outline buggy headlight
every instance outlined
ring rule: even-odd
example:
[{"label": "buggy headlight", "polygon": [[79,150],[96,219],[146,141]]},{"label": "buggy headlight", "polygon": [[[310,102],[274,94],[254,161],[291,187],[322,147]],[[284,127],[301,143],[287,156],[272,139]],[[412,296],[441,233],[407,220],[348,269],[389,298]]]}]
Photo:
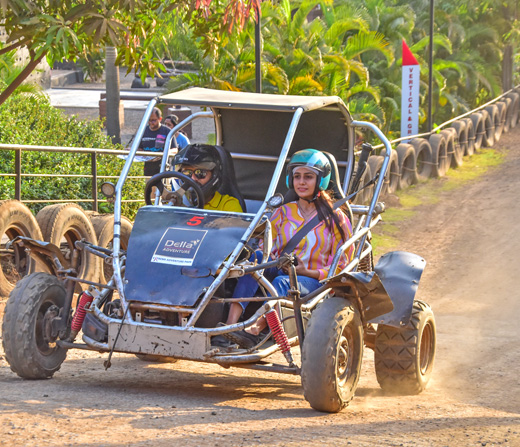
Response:
[{"label": "buggy headlight", "polygon": [[101,193],[106,197],[110,199],[110,198],[114,197],[115,193],[115,186],[113,183],[109,182],[104,182],[103,184],[102,182],[100,189],[101,189]]}]

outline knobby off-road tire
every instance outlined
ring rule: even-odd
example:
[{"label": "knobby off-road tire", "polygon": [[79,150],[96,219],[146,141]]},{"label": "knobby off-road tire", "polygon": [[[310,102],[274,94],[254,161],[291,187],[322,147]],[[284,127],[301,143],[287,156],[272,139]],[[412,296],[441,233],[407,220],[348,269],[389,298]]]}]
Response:
[{"label": "knobby off-road tire", "polygon": [[314,409],[325,412],[338,412],[344,408],[353,397],[356,390],[360,374],[363,352],[363,329],[359,313],[349,301],[339,297],[332,297],[324,300],[312,314],[305,336],[302,358],[302,382],[305,398]]},{"label": "knobby off-road tire", "polygon": [[6,305],[2,326],[3,346],[6,358],[13,372],[25,379],[41,379],[50,378],[60,367],[66,357],[67,350],[59,347],[55,344],[56,338],[51,335],[51,321],[53,317],[57,316],[65,301],[66,292],[62,284],[55,276],[46,273],[38,272],[30,275],[19,281],[11,293]]},{"label": "knobby off-road tire", "polygon": [[[97,239],[98,246],[112,250],[113,244],[114,214],[100,214],[90,213],[88,215],[95,231]],[[120,249],[126,251],[128,247],[129,240],[132,229],[132,222],[124,216],[121,216],[120,239]],[[104,262],[101,262],[100,282],[108,282],[113,276],[113,266]]]},{"label": "knobby off-road tire", "polygon": [[378,325],[375,343],[375,367],[377,379],[382,389],[389,392],[403,394],[417,394],[425,389],[431,377],[436,349],[436,327],[433,313],[429,305],[417,299],[413,304],[412,315],[408,324],[401,328],[382,325]]},{"label": "knobby off-road tire", "polygon": [[14,288],[17,282],[23,277],[35,271],[36,261],[26,253],[24,248],[17,244],[11,245],[8,251],[6,251],[6,244],[18,236],[30,237],[39,240],[43,238],[37,222],[31,211],[23,204],[16,200],[8,200],[4,201],[0,201],[0,296],[6,297]]},{"label": "knobby off-road tire", "polygon": [[[79,206],[71,203],[64,204],[50,205],[44,208],[37,214],[36,218],[41,229],[44,240],[52,243],[59,247],[67,259],[71,259],[74,248],[74,243],[79,240],[84,239],[94,244],[98,243],[95,231],[89,218]],[[79,278],[91,281],[98,281],[100,272],[101,258],[84,250],[80,252],[80,259],[78,275]]]}]

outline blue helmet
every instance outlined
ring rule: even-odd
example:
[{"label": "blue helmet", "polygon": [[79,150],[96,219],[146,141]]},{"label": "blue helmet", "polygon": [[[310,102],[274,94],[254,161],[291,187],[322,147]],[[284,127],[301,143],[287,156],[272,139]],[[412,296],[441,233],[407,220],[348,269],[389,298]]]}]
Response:
[{"label": "blue helmet", "polygon": [[319,172],[316,184],[317,185],[317,189],[321,191],[326,190],[329,184],[331,176],[331,165],[329,159],[320,151],[313,149],[304,149],[293,154],[287,167],[286,184],[289,189],[293,189],[293,170],[295,167],[304,166],[311,168]]}]

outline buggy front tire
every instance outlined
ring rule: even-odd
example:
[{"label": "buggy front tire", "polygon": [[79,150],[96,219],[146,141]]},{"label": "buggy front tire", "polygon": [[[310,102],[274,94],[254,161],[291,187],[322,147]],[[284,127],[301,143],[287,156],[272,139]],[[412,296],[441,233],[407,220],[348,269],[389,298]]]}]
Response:
[{"label": "buggy front tire", "polygon": [[333,297],[324,300],[313,313],[306,331],[302,354],[302,382],[305,398],[315,410],[333,413],[341,411],[352,399],[355,393],[360,375],[363,352],[363,329],[359,312],[348,300],[338,297]]},{"label": "buggy front tire", "polygon": [[12,371],[24,379],[41,379],[50,378],[61,366],[66,357],[67,350],[56,345],[57,338],[52,329],[52,320],[58,316],[65,303],[66,291],[62,284],[55,276],[46,273],[38,272],[25,277],[19,281],[11,293],[6,305],[2,326],[3,344],[6,359],[10,366]]},{"label": "buggy front tire", "polygon": [[424,302],[418,300],[413,303],[411,319],[406,326],[399,328],[383,325],[378,325],[375,342],[375,367],[377,379],[382,389],[388,392],[399,394],[418,394],[426,388],[432,373],[436,349],[436,327],[433,313],[429,305]]}]

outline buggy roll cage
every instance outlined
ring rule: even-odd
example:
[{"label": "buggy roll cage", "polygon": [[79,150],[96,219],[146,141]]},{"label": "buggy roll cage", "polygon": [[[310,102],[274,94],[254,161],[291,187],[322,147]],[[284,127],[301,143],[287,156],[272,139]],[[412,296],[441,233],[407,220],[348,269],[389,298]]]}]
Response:
[{"label": "buggy roll cage", "polygon": [[[304,113],[316,110],[328,110],[339,111],[343,117],[347,131],[347,148],[340,151],[347,151],[347,161],[339,164],[346,169],[342,185],[343,193],[347,192],[353,172],[355,159],[353,135],[350,128],[369,128],[381,140],[386,149],[381,172],[375,184],[373,195],[368,205],[351,205],[353,213],[360,216],[351,238],[343,244],[334,257],[330,272],[335,272],[343,252],[351,245],[358,244],[354,257],[341,273],[355,271],[361,259],[371,252],[371,246],[365,247],[365,241],[370,230],[380,219],[381,207],[376,207],[389,163],[392,150],[390,143],[378,127],[369,122],[352,120],[347,108],[339,97],[313,97],[232,92],[228,92],[199,88],[195,88],[152,99],[148,105],[129,152],[126,162],[116,185],[114,207],[114,226],[113,255],[114,281],[120,295],[125,311],[128,305],[125,295],[122,273],[123,267],[123,255],[120,250],[122,189],[127,178],[141,139],[154,107],[159,103],[189,106],[207,107],[212,110],[193,113],[175,126],[169,133],[166,139],[165,148],[170,148],[172,139],[176,132],[194,120],[201,118],[214,118],[215,124],[217,145],[223,145],[223,126],[219,110],[228,109],[242,111],[267,111],[293,113],[281,150],[277,153],[257,155],[231,152],[234,159],[240,157],[247,160],[277,159],[275,168],[268,189],[256,214],[251,214],[252,220],[232,253],[224,263],[218,275],[206,292],[187,324],[192,330],[201,330],[215,334],[227,331],[217,329],[211,330],[193,327],[195,323],[216,290],[225,279],[245,245],[261,221],[268,206],[267,201],[275,194],[299,124]],[[161,172],[165,170],[170,150],[164,150],[161,162]],[[245,323],[240,323],[241,328]]]}]

